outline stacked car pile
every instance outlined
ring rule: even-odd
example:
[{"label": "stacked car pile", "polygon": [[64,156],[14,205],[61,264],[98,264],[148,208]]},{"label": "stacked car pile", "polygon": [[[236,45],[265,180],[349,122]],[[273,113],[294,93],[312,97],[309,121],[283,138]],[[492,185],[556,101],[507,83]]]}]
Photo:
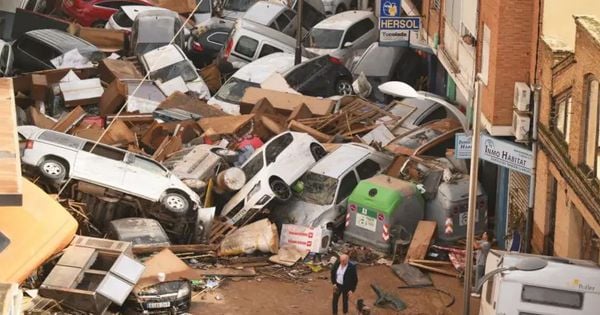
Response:
[{"label": "stacked car pile", "polygon": [[[468,178],[465,162],[453,158],[454,133],[461,131],[465,118],[459,111],[431,101],[394,99],[393,85],[378,89],[379,83],[396,79],[402,68],[417,76],[423,72],[413,52],[378,47],[376,21],[371,11],[350,11],[325,18],[323,14],[310,16],[299,25],[295,24],[296,2],[289,5],[268,2],[224,1],[221,16],[210,17],[214,4],[193,1],[74,1],[64,1],[61,10],[79,24],[36,12],[17,9],[16,40],[0,47],[3,75],[13,75],[10,97],[14,97],[19,126],[18,131],[24,175],[60,200],[80,224],[79,234],[44,281],[39,294],[82,312],[102,313],[112,304],[124,305],[128,295],[136,311],[183,310],[189,307],[190,283],[144,273],[133,253],[152,253],[167,247],[176,252],[210,252],[227,243],[220,253],[241,253],[235,242],[266,232],[277,240],[281,233],[282,248],[294,243],[301,252],[325,253],[333,242],[341,238],[385,252],[395,249],[395,240],[413,234],[420,220],[437,221],[439,241],[452,241],[464,236]],[[301,64],[294,65],[295,33],[307,34]],[[486,225],[486,195],[480,190],[478,230]],[[172,273],[190,279],[199,276],[184,265]],[[381,55],[392,56],[394,70],[379,68]],[[304,10],[323,11],[322,2],[305,1]],[[310,230],[311,239],[294,239],[297,230]],[[180,261],[161,251],[159,263]],[[359,96],[355,95],[353,86],[371,86]],[[89,303],[79,300],[77,293],[94,301]],[[180,13],[194,18],[193,26]],[[267,251],[277,251],[279,246],[266,246]],[[120,6],[128,2],[138,6]],[[105,25],[105,29],[87,27]]]}]

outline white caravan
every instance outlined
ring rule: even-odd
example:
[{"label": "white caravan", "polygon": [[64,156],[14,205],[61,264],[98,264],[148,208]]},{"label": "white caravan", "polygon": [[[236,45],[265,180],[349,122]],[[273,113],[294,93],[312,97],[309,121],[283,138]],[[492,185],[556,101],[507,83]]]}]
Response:
[{"label": "white caravan", "polygon": [[600,314],[600,268],[595,262],[552,257],[494,251],[490,251],[486,263],[486,273],[483,279],[483,289],[481,294],[480,315],[591,315]]}]

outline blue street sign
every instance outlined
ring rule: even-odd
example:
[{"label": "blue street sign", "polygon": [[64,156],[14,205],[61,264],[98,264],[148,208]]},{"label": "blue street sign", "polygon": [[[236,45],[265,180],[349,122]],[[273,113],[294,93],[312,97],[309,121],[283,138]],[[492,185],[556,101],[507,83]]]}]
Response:
[{"label": "blue street sign", "polygon": [[379,26],[380,30],[405,30],[418,31],[420,28],[420,17],[409,17],[387,18],[383,18],[383,17],[379,19]]}]

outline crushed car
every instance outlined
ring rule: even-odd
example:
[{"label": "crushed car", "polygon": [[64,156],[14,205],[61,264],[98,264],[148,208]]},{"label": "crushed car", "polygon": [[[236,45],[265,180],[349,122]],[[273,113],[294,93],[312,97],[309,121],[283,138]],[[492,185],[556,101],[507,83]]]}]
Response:
[{"label": "crushed car", "polygon": [[456,120],[452,118],[446,118],[437,121],[433,121],[418,128],[399,136],[388,144],[385,149],[395,154],[412,155],[422,155],[438,157],[445,157],[447,149],[453,149],[455,144],[455,134],[463,130],[462,125]]},{"label": "crushed car", "polygon": [[186,32],[182,31],[178,33],[183,24],[179,15],[172,11],[161,9],[159,10],[151,10],[139,12],[135,19],[131,30],[130,51],[134,56],[139,56],[158,48],[167,45],[171,43],[183,50],[186,39]]},{"label": "crushed car", "polygon": [[392,157],[384,153],[378,152],[372,147],[357,143],[343,144],[320,160],[293,185],[294,196],[287,203],[278,205],[274,208],[273,215],[277,224],[294,224],[321,229],[321,249],[326,250],[332,240],[333,230],[341,217],[346,213],[346,207],[347,199],[359,181],[369,178],[387,169],[392,161]]},{"label": "crushed car", "polygon": [[221,216],[225,217],[230,223],[238,226],[245,223],[259,212],[270,202],[275,199],[286,201],[292,197],[291,185],[299,178],[315,163],[326,155],[326,151],[319,142],[307,134],[287,131],[274,137],[253,153],[241,167],[245,174],[247,182],[224,206],[221,212]]},{"label": "crushed car", "polygon": [[146,72],[149,73],[149,78],[154,81],[158,81],[158,85],[165,95],[170,95],[173,91],[187,92],[188,90],[197,93],[198,97],[202,99],[210,99],[210,92],[208,87],[202,78],[198,73],[192,62],[187,57],[181,48],[173,43],[150,51],[141,56],[140,60]]},{"label": "crushed car", "polygon": [[342,63],[338,58],[325,55],[305,61],[284,73],[284,78],[291,88],[304,95],[319,97],[329,97],[339,95],[349,95],[353,93],[352,84],[352,76],[350,72]]}]

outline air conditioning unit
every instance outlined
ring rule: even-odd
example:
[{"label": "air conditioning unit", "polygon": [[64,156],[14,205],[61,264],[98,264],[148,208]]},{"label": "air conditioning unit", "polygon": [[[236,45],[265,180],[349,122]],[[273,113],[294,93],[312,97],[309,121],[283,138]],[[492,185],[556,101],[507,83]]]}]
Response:
[{"label": "air conditioning unit", "polygon": [[526,83],[522,82],[515,82],[514,93],[514,107],[519,111],[525,112],[529,111],[529,107],[531,95],[531,89]]},{"label": "air conditioning unit", "polygon": [[522,113],[517,111],[513,111],[512,130],[513,134],[517,141],[524,141],[529,139],[530,124],[531,120],[530,115]]}]

